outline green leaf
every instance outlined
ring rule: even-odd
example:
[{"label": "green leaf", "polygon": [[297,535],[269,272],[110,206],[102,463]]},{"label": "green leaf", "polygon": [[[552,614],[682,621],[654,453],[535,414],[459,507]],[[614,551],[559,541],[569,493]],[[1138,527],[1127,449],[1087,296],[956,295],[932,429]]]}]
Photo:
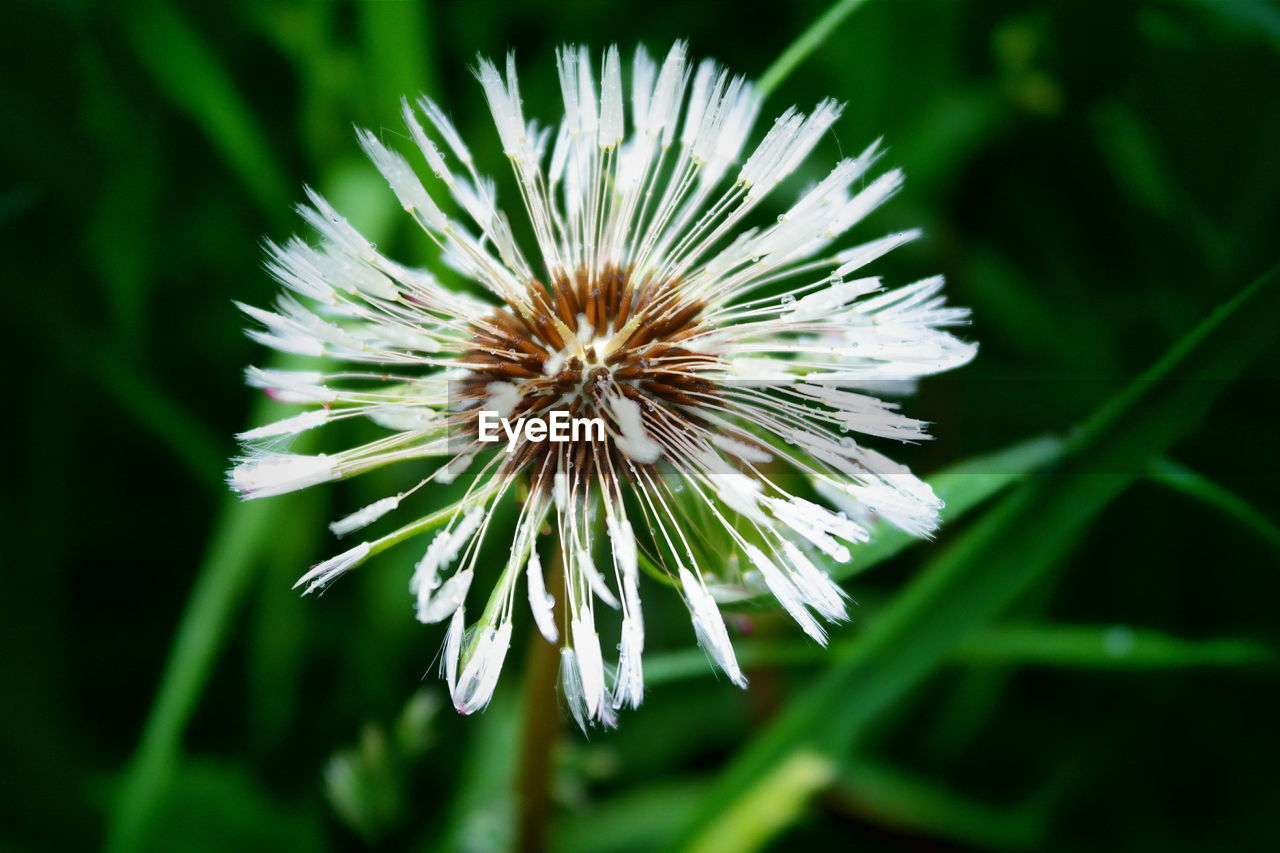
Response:
[{"label": "green leaf", "polygon": [[1237,521],[1246,528],[1251,530],[1273,546],[1280,548],[1280,528],[1244,499],[1202,475],[1166,458],[1159,458],[1150,463],[1149,475],[1153,481],[1186,494],[1211,506]]},{"label": "green leaf", "polygon": [[1055,475],[1029,478],[935,556],[856,643],[836,652],[831,670],[794,701],[726,770],[683,835],[683,849],[696,849],[727,830],[727,821],[758,794],[759,786],[796,754],[845,755],[870,722],[932,673],[970,632],[987,622],[1036,579],[1058,564],[1095,517],[1151,463],[1199,422],[1222,383],[1183,380],[1231,374],[1272,341],[1280,267],[1274,268],[1216,311],[1169,350],[1148,372],[1090,418],[1066,446]]}]

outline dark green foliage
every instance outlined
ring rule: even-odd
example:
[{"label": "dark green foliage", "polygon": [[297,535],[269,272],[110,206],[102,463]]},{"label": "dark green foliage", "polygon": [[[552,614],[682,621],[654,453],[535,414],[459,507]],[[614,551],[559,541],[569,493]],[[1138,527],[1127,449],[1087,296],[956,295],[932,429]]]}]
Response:
[{"label": "dark green foliage", "polygon": [[[857,231],[864,238],[920,224],[928,236],[876,265],[895,284],[944,272],[953,303],[972,306],[979,359],[959,373],[925,382],[903,408],[935,423],[936,441],[890,453],[935,480],[952,517],[932,544],[888,537],[859,551],[839,575],[859,606],[822,653],[763,601],[737,607],[731,620],[753,683],[746,694],[709,676],[678,598],[655,582],[645,588],[652,682],[646,703],[614,732],[566,733],[554,759],[552,842],[568,851],[809,849],[908,849],[929,839],[981,849],[1280,849],[1275,600],[1280,590],[1276,438],[1276,235],[1280,233],[1280,9],[1266,0],[1087,2],[797,2],[750,11],[740,2],[229,2],[19,0],[0,29],[0,250],[14,418],[0,506],[3,549],[0,849],[233,850],[493,850],[513,841],[523,636],[493,707],[480,718],[455,717],[434,680],[441,630],[415,624],[405,586],[418,543],[381,554],[321,598],[300,600],[288,588],[301,570],[338,550],[324,523],[403,485],[395,470],[289,497],[241,505],[221,484],[234,433],[275,407],[242,386],[242,366],[269,358],[244,338],[231,299],[264,305],[276,288],[261,268],[260,240],[299,229],[289,209],[313,183],[391,254],[420,265],[438,262],[358,151],[351,124],[399,134],[398,97],[427,90],[449,110],[489,173],[499,176],[503,158],[470,66],[476,53],[519,52],[526,111],[547,119],[557,110],[553,47],[571,41],[664,49],[676,37],[752,76],[775,67],[766,114],[833,95],[850,106],[792,190],[882,134],[907,188]],[[824,37],[799,37],[832,9]],[[312,447],[345,444],[339,426]]]}]

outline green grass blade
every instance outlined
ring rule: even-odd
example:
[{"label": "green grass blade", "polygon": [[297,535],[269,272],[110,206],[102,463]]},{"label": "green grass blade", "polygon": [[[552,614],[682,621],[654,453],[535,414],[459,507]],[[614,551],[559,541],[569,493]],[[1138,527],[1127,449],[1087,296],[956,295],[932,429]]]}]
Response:
[{"label": "green grass blade", "polygon": [[405,96],[412,102],[423,92],[440,92],[434,71],[433,43],[427,37],[430,30],[429,11],[425,3],[414,0],[394,3],[362,3],[357,6],[368,77],[376,103],[372,104],[374,114],[394,121],[395,127],[399,128],[400,99]]},{"label": "green grass blade", "polygon": [[790,73],[824,42],[841,23],[868,0],[841,0],[835,3],[788,47],[761,76],[757,84],[757,88],[762,96],[766,96],[773,92]]},{"label": "green grass blade", "polygon": [[81,65],[85,116],[96,140],[110,152],[109,165],[103,169],[98,190],[89,203],[89,218],[83,233],[85,251],[103,286],[110,310],[113,338],[135,354],[139,350],[147,330],[146,321],[152,306],[148,296],[154,283],[157,260],[152,243],[160,213],[162,174],[155,164],[161,150],[155,116],[142,116],[126,87],[117,78],[117,71],[97,45],[88,44],[83,48]]},{"label": "green grass blade", "polygon": [[[192,481],[209,490],[222,494],[219,486],[225,462],[225,446],[184,405],[156,383],[136,360],[122,355],[112,345],[102,344],[95,348],[95,357],[76,362],[90,371],[120,404],[121,409],[149,431],[157,442],[169,448],[192,477]],[[79,339],[79,347],[62,350],[69,353],[81,351],[92,336],[85,332]]]},{"label": "green grass blade", "polygon": [[832,793],[837,806],[858,816],[873,816],[877,825],[886,825],[912,833],[985,849],[1035,848],[1040,842],[1046,830],[1048,815],[1040,798],[1016,807],[996,807],[955,793],[937,781],[882,764],[859,761],[841,773]]},{"label": "green grass blade", "polygon": [[[1000,451],[971,458],[944,469],[927,479],[935,492],[945,503],[941,516],[943,526],[955,522],[970,511],[1030,474],[1052,463],[1062,451],[1063,443],[1060,439],[1046,436],[1025,441]],[[862,573],[922,540],[885,523],[873,536],[871,542],[853,549],[853,558],[847,563],[829,563],[827,567],[834,579],[841,580]]]},{"label": "green grass blade", "polygon": [[[1185,668],[1203,666],[1245,666],[1270,662],[1276,657],[1268,645],[1250,640],[1223,638],[1192,640],[1175,637],[1156,630],[1122,626],[1029,624],[994,626],[974,633],[957,645],[951,660],[962,665],[985,665],[1037,666],[1107,670],[1143,670]],[[834,651],[806,641],[779,643],[745,641],[734,645],[738,660],[744,668],[819,664],[828,660]],[[716,675],[703,650],[688,648],[650,656],[645,663],[645,680],[648,687]],[[858,642],[856,638],[834,647],[836,653]]]},{"label": "green grass blade", "polygon": [[230,74],[193,25],[170,3],[151,0],[137,4],[124,18],[126,33],[137,55],[157,86],[176,108],[196,122],[242,182],[246,190],[269,217],[278,218],[287,213],[291,194],[287,188],[286,173],[268,146],[266,138],[247,102],[236,88]]},{"label": "green grass blade", "polygon": [[[811,642],[795,642],[779,643],[755,641],[742,641],[735,644],[735,653],[739,663],[744,669],[801,664],[816,664],[829,658],[830,650]],[[715,677],[717,673],[705,652],[699,647],[689,647],[674,651],[647,655],[644,664],[645,686],[650,688],[670,683],[705,677]]]},{"label": "green grass blade", "polygon": [[1028,479],[937,555],[857,642],[833,655],[834,665],[810,690],[798,697],[726,770],[684,834],[684,849],[693,849],[725,830],[727,819],[756,794],[757,786],[798,752],[817,750],[830,755],[844,755],[870,722],[936,669],[965,636],[991,619],[1032,581],[1057,564],[1091,522],[1151,462],[1199,422],[1222,383],[1180,380],[1232,374],[1272,341],[1280,267],[1274,268],[1216,311],[1169,350],[1150,370],[1092,417],[1071,440],[1055,475]]},{"label": "green grass blade", "polygon": [[[149,432],[158,444],[167,447],[200,485],[214,490],[211,484],[220,483],[225,459],[224,446],[182,402],[159,385],[140,361],[96,333],[65,317],[61,325],[50,328],[59,345],[53,351],[66,361],[68,369],[90,375],[116,401],[121,410]],[[33,302],[44,316],[58,316],[59,311],[50,294],[38,293],[33,295]]]},{"label": "green grass blade", "polygon": [[[940,516],[943,526],[956,522],[977,507],[1030,474],[1051,464],[1061,452],[1063,441],[1055,437],[1045,436],[1024,441],[999,451],[970,458],[948,467],[925,479],[944,503]],[[822,563],[833,580],[841,581],[860,574],[893,557],[923,540],[886,523],[873,530],[871,541],[853,548],[851,559],[844,564],[824,559]],[[653,566],[650,573],[670,584],[669,577]],[[758,596],[753,602],[769,601],[768,596]]]},{"label": "green grass blade", "polygon": [[250,604],[244,627],[246,680],[248,692],[245,711],[254,749],[264,755],[288,738],[306,695],[305,686],[312,623],[308,608],[299,606],[298,591],[292,588],[303,568],[329,556],[330,545],[319,543],[326,524],[333,516],[329,491],[317,489],[298,492],[291,500],[289,523],[275,530],[270,546],[248,594]]},{"label": "green grass blade", "polygon": [[1280,527],[1254,508],[1249,502],[1206,477],[1167,458],[1153,460],[1148,473],[1152,480],[1208,504],[1257,534],[1273,546],[1280,548]]},{"label": "green grass blade", "polygon": [[756,781],[746,795],[735,802],[725,814],[716,832],[703,834],[686,849],[695,853],[747,853],[761,849],[781,830],[793,822],[815,792],[828,786],[835,777],[838,767],[832,759],[816,751],[800,749],[791,753]]},{"label": "green grass blade", "polygon": [[[245,502],[229,494],[215,527],[163,671],[159,689],[143,728],[142,740],[125,771],[116,807],[111,811],[107,849],[120,852],[138,850],[158,802],[169,783],[180,756],[181,739],[211,673],[217,656],[226,641],[226,627],[244,595],[260,554],[271,541],[276,525],[289,516],[291,497]],[[252,421],[261,424],[282,417],[292,409],[262,396]]]},{"label": "green grass blade", "polygon": [[1054,625],[999,626],[976,632],[958,646],[954,659],[960,663],[986,665],[1035,665],[1068,668],[1134,670],[1168,669],[1207,666],[1239,666],[1266,663],[1274,660],[1274,652],[1264,644],[1248,640],[1220,638],[1196,641],[1174,637],[1155,630],[1132,628],[1128,626]]},{"label": "green grass blade", "polygon": [[[148,825],[180,755],[182,737],[225,642],[232,617],[244,599],[249,583],[268,552],[277,551],[281,557],[306,546],[274,532],[281,519],[293,518],[299,502],[310,498],[298,494],[245,502],[227,493],[161,677],[160,685],[143,728],[141,741],[124,772],[121,792],[108,826],[108,849],[112,851],[136,851],[144,840]],[[260,394],[248,422],[254,426],[297,413],[297,406],[277,403]],[[329,193],[341,208],[351,210],[354,216],[379,217],[377,205],[389,206],[387,193],[366,205],[354,204],[364,196],[357,192],[354,198],[346,192]],[[312,365],[312,359],[296,356],[275,356],[270,367],[297,370]],[[317,436],[309,433],[299,436],[292,449],[304,453]],[[312,536],[322,535],[323,528],[315,528]],[[371,234],[375,239],[383,236],[375,230]]]}]

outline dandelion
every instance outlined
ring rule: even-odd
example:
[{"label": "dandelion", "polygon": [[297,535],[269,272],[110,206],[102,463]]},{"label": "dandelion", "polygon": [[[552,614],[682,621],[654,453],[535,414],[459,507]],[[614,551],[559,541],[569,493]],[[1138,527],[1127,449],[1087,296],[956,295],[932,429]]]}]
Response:
[{"label": "dandelion", "polygon": [[[479,296],[445,287],[430,273],[391,261],[314,191],[300,211],[320,240],[268,244],[270,270],[287,289],[273,311],[243,308],[262,327],[249,333],[267,346],[339,362],[331,373],[249,369],[249,383],[287,401],[319,407],[240,435],[247,448],[229,481],[246,498],[271,496],[405,461],[423,474],[415,486],[336,520],[331,530],[345,537],[395,511],[425,487],[466,479],[462,497],[440,511],[322,562],[299,580],[306,592],[316,591],[385,548],[435,528],[409,583],[418,620],[447,623],[441,669],[458,711],[472,713],[489,703],[508,649],[515,615],[527,599],[532,623],[549,643],[561,643],[561,688],[579,725],[614,724],[617,711],[644,698],[641,572],[666,580],[687,608],[697,640],[730,681],[745,685],[720,605],[766,591],[818,642],[825,642],[823,623],[846,619],[845,595],[822,568],[871,536],[877,518],[924,537],[936,527],[940,503],[925,483],[854,436],[919,440],[925,426],[867,391],[963,365],[976,350],[945,330],[966,321],[967,311],[944,305],[941,277],[891,289],[859,270],[920,233],[905,231],[841,250],[835,242],[899,189],[900,171],[872,174],[882,155],[878,144],[837,164],[775,220],[760,218],[762,201],[797,169],[841,115],[841,105],[826,99],[808,112],[788,108],[749,146],[762,101],[751,83],[708,60],[694,66],[678,42],[659,64],[640,48],[630,64],[628,89],[619,50],[610,47],[597,64],[585,47],[566,47],[556,54],[565,116],[553,127],[525,118],[513,58],[503,70],[481,58],[476,71],[521,196],[530,236],[522,241],[450,119],[428,98],[402,107],[409,138],[434,177],[429,191],[416,167],[365,130],[359,140],[399,200],[453,269],[478,285]],[[604,435],[557,442],[515,436],[510,447],[482,443],[477,426],[482,411],[524,420],[554,411],[600,420]],[[353,417],[386,430],[379,440],[329,455],[289,454],[290,436]],[[519,504],[508,556],[492,581],[478,559],[499,502]],[[545,566],[537,545],[542,530],[551,530],[557,558]],[[619,640],[606,655],[600,629]]]}]

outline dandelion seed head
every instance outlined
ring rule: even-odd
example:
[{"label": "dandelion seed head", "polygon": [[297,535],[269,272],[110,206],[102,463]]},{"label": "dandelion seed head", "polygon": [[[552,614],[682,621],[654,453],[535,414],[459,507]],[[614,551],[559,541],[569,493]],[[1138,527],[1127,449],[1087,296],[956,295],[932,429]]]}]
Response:
[{"label": "dandelion seed head", "polygon": [[[280,401],[318,407],[239,435],[247,450],[229,480],[244,497],[266,497],[400,463],[421,472],[417,485],[349,513],[330,526],[339,537],[377,525],[437,486],[458,483],[463,496],[423,521],[363,543],[315,567],[298,583],[316,591],[383,550],[433,526],[408,587],[415,616],[424,623],[446,623],[441,671],[460,713],[476,713],[491,701],[520,609],[547,641],[562,644],[560,684],[565,703],[580,726],[614,725],[618,711],[644,699],[642,570],[665,575],[688,611],[695,638],[731,683],[746,686],[720,603],[767,591],[818,643],[827,640],[823,623],[847,619],[844,594],[822,565],[852,559],[882,519],[919,536],[931,534],[940,504],[924,482],[865,444],[864,436],[921,441],[926,425],[867,392],[960,366],[976,352],[950,330],[967,321],[967,311],[946,305],[939,276],[897,288],[861,271],[886,253],[921,236],[915,229],[839,247],[846,234],[900,189],[901,171],[873,172],[884,154],[879,142],[841,161],[777,215],[765,208],[840,119],[845,106],[832,100],[786,109],[756,133],[763,102],[751,82],[709,60],[694,64],[681,41],[661,58],[567,45],[555,53],[564,113],[551,125],[526,115],[513,55],[499,64],[480,56],[473,68],[520,198],[507,208],[443,108],[427,98],[401,104],[409,146],[397,151],[372,131],[358,130],[357,140],[444,264],[477,284],[482,297],[445,287],[433,274],[389,259],[314,190],[299,211],[316,236],[266,244],[268,270],[288,290],[271,311],[243,305],[254,339],[275,349],[325,359],[323,371],[248,370],[247,380]],[[552,442],[515,434],[498,447],[481,441],[481,411],[519,422],[559,413],[599,421],[604,432]],[[377,439],[327,456],[289,454],[292,437],[346,419],[364,419],[382,431]],[[515,532],[491,530],[499,500],[517,497]],[[487,536],[509,543],[505,564],[495,569],[479,558]],[[779,471],[796,473],[826,505],[790,493]],[[557,558],[544,564],[538,539],[552,538]],[[521,218],[531,239],[518,239],[511,223]]]}]

